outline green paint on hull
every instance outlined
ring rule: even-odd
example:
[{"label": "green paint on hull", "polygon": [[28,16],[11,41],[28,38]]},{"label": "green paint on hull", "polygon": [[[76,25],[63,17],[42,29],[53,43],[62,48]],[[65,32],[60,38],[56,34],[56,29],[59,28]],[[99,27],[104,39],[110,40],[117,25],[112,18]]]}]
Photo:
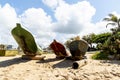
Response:
[{"label": "green paint on hull", "polygon": [[21,26],[18,22],[16,26],[14,29],[13,28],[11,32],[14,38],[18,44],[21,49],[22,49],[25,54],[31,56],[35,56],[37,51],[38,51],[38,49],[35,41],[34,38],[30,32],[21,27]]}]

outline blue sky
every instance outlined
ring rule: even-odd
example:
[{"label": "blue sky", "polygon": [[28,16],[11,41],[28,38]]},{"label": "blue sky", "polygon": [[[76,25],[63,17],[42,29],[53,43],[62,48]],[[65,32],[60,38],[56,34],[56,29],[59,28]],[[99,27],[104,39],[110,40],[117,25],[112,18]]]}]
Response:
[{"label": "blue sky", "polygon": [[[3,31],[3,33],[0,33],[1,38],[0,43],[17,45],[12,36],[11,37],[10,29],[11,31],[13,27],[14,28],[17,22],[21,23],[23,27],[30,31],[34,36],[36,40],[37,43],[43,46],[45,46],[49,45],[52,40],[55,39],[63,43],[68,39],[71,37],[80,36],[86,35],[90,33],[100,33],[104,32],[109,31],[109,28],[106,29],[105,27],[106,23],[101,20],[109,14],[109,13],[113,13],[118,16],[119,16],[120,12],[120,4],[119,6],[120,0],[0,0],[0,24],[1,28],[0,31]],[[11,40],[8,40],[8,36],[9,38]]]},{"label": "blue sky", "polygon": [[[96,8],[96,13],[93,17],[93,20],[91,21],[95,22],[99,21],[101,18],[105,18],[103,17],[105,16],[109,13],[113,11],[115,11],[119,13],[120,13],[120,8],[119,10],[120,4],[119,6],[120,0],[85,0],[91,3],[90,4]],[[0,0],[0,4],[3,6],[7,3],[8,3],[13,7],[14,7],[17,13],[18,14],[19,14],[23,13],[26,9],[34,7],[35,8],[42,8],[50,15],[54,17],[53,14],[52,10],[47,6],[44,4],[43,4],[42,0]],[[83,0],[66,0],[64,1],[70,4],[74,4],[80,1],[85,1]]]},{"label": "blue sky", "polygon": [[[114,11],[117,11],[115,12],[120,13],[119,6],[120,8],[119,2],[120,4],[120,0],[88,0],[91,4],[92,5],[96,8],[96,13],[94,17],[93,18],[94,22],[96,22],[100,20],[102,18],[103,18],[110,13]],[[98,19],[97,20],[97,18],[98,18]]]}]

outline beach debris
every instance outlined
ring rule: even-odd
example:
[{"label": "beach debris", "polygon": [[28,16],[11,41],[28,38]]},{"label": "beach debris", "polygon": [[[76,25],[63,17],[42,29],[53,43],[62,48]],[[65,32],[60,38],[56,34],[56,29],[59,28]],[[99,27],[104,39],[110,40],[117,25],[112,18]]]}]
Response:
[{"label": "beach debris", "polygon": [[85,60],[79,60],[81,61],[77,61],[73,62],[72,67],[73,69],[77,69],[82,67],[86,65],[87,63],[87,61]]}]

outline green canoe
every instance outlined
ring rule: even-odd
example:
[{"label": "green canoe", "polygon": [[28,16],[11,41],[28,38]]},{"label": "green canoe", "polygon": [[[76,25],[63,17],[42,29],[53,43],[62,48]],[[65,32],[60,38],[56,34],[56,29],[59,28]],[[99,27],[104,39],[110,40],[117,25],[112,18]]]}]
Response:
[{"label": "green canoe", "polygon": [[29,56],[36,56],[36,54],[38,50],[36,43],[34,39],[34,38],[30,32],[21,27],[22,26],[18,23],[17,23],[15,28],[13,28],[11,32],[14,38],[18,44],[21,49],[23,50],[24,54],[28,55]]}]

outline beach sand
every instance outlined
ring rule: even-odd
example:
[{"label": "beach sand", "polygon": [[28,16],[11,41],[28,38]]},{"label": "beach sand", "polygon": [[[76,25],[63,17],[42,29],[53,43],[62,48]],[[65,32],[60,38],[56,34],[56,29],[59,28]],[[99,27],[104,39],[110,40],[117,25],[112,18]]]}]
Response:
[{"label": "beach sand", "polygon": [[[0,80],[120,80],[120,61],[114,61],[116,60],[111,61],[107,60],[93,60],[89,58],[91,54],[86,53],[87,59],[81,60],[81,64],[85,64],[81,66],[80,65],[78,69],[74,69],[73,70],[72,65],[74,61],[62,59],[62,60],[55,59],[55,55],[53,54],[43,54],[46,56],[45,60],[23,60],[22,61],[21,56],[7,57],[0,57]],[[82,61],[86,61],[86,64],[82,63]]]}]

